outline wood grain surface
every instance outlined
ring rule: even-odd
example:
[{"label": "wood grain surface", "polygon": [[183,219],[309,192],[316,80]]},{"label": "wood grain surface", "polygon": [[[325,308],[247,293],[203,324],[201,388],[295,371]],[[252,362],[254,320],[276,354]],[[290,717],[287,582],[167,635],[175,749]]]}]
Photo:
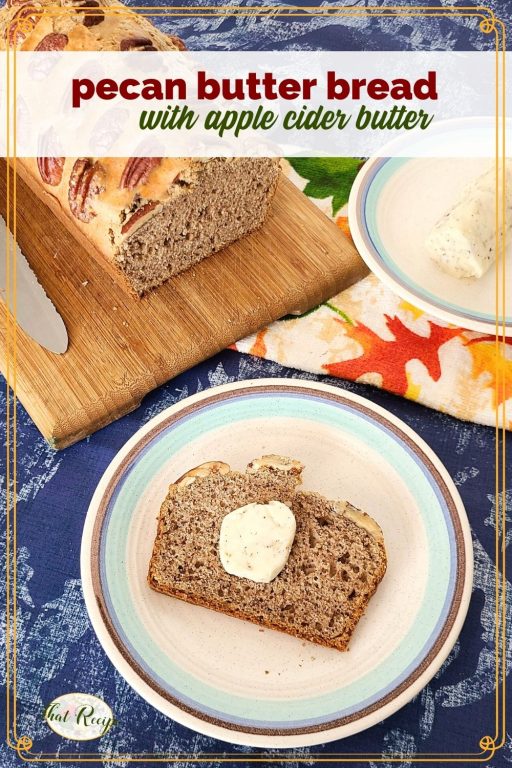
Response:
[{"label": "wood grain surface", "polygon": [[[17,187],[17,241],[67,326],[70,347],[64,355],[52,354],[33,341],[18,327],[16,333],[16,394],[46,439],[56,448],[63,448],[81,439],[137,407],[148,392],[239,339],[290,312],[310,308],[367,275],[367,269],[348,239],[284,176],[280,180],[271,215],[260,230],[163,285],[141,300],[132,297],[92,255],[90,244],[76,238],[59,217],[18,176]],[[0,367],[5,376],[7,363],[6,312],[2,310],[0,322]],[[3,159],[0,165],[0,207],[5,217],[6,168]]]}]

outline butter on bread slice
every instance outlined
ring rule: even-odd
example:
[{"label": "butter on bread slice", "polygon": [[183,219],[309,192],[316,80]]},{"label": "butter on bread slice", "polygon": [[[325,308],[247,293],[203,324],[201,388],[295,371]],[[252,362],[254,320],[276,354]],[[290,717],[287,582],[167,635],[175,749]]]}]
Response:
[{"label": "butter on bread slice", "polygon": [[[298,460],[268,455],[252,461],[245,472],[234,471],[225,462],[210,462],[189,472],[172,485],[161,508],[148,577],[150,586],[157,591],[323,645],[344,651],[358,622],[385,573],[387,561],[382,531],[374,520],[347,502],[331,501],[317,493],[298,490],[303,466]],[[219,560],[218,545],[221,522],[226,514],[249,503],[265,504],[275,499],[289,505],[296,518],[296,534],[286,565],[270,583],[260,583],[228,574]]]}]

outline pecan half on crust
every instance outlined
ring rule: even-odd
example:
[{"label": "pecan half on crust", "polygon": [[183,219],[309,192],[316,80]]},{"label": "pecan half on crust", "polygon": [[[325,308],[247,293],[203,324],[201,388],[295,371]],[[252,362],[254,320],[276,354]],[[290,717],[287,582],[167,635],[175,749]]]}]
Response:
[{"label": "pecan half on crust", "polygon": [[38,168],[43,182],[52,186],[56,186],[61,182],[65,159],[64,157],[38,157],[37,162]]},{"label": "pecan half on crust", "polygon": [[13,17],[5,32],[5,37],[11,45],[15,46],[22,42],[30,35],[40,19],[42,14],[42,10],[38,8],[30,2],[25,2],[16,12]]},{"label": "pecan half on crust", "polygon": [[144,204],[134,212],[131,216],[123,225],[121,229],[121,234],[124,235],[128,233],[132,229],[134,225],[142,219],[159,205],[159,201],[150,201]]},{"label": "pecan half on crust", "polygon": [[93,163],[89,158],[80,158],[75,161],[70,177],[68,194],[68,198],[70,209],[74,216],[87,224],[96,214],[93,208],[92,204],[95,197],[105,189],[102,183],[104,173],[102,165],[97,161]]},{"label": "pecan half on crust", "polygon": [[157,157],[153,158],[139,157],[129,158],[126,164],[121,177],[119,186],[123,189],[134,189],[139,185],[146,183],[151,172],[155,168],[160,164],[162,158]]},{"label": "pecan half on crust", "polygon": [[121,40],[120,45],[120,51],[128,51],[132,50],[139,51],[156,51],[157,49],[152,43],[151,39],[143,37],[129,37]]},{"label": "pecan half on crust", "polygon": [[168,38],[171,42],[178,50],[184,51],[188,50],[184,42],[180,37],[173,35],[167,35]]},{"label": "pecan half on crust", "polygon": [[75,5],[76,11],[84,11],[84,17],[82,22],[85,27],[90,27],[103,23],[105,16],[104,12],[100,8],[100,4],[95,0],[84,0]]},{"label": "pecan half on crust", "polygon": [[41,40],[34,50],[37,51],[57,51],[64,50],[68,42],[68,38],[66,34],[60,33],[49,33]]}]

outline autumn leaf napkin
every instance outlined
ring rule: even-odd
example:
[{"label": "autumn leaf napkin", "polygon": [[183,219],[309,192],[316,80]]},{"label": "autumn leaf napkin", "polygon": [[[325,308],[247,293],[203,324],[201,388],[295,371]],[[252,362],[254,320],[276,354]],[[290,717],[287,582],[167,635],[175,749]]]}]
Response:
[{"label": "autumn leaf napkin", "polygon": [[[508,429],[512,429],[512,343],[497,344],[495,338],[449,325],[429,315],[401,299],[374,276],[370,276],[301,316],[288,316],[236,344],[237,350],[273,360],[290,367],[371,384],[461,419],[488,425],[495,425],[497,405],[500,420]],[[294,158],[284,167],[290,178],[349,236],[348,222],[345,209],[351,186],[361,164],[360,160],[352,158]]]}]

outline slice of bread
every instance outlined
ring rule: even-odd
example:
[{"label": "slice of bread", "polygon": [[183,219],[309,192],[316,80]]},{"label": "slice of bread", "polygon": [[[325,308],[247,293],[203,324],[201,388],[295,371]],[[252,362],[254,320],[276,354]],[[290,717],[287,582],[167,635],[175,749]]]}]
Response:
[{"label": "slice of bread", "polygon": [[[298,491],[303,465],[296,460],[268,455],[250,463],[246,472],[233,471],[223,462],[210,462],[192,470],[170,486],[168,495],[161,507],[156,538],[150,563],[148,579],[151,587],[160,592],[317,643],[343,651],[347,649],[350,638],[386,570],[386,556],[382,531],[373,519],[346,502],[330,501],[317,493]],[[296,534],[288,560],[281,572],[269,583],[260,583],[228,574],[220,562],[218,548],[220,526],[225,514],[251,502],[267,503],[273,499],[290,505],[296,519]]]}]

